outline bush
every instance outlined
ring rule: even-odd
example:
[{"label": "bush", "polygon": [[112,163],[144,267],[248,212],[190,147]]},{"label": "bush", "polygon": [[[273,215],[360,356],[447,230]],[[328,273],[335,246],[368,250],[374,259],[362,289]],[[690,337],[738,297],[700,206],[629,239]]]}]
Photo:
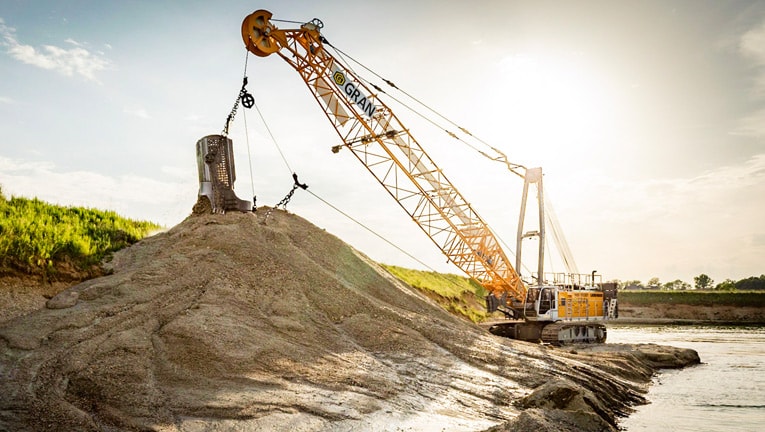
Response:
[{"label": "bush", "polygon": [[0,273],[24,272],[30,274],[40,274],[45,277],[54,273],[57,266],[63,263],[70,264],[81,270],[100,263],[108,254],[134,243],[160,227],[154,223],[123,218],[113,212],[77,207],[65,207],[49,204],[39,200],[13,197],[5,199],[0,188],[0,251]]}]

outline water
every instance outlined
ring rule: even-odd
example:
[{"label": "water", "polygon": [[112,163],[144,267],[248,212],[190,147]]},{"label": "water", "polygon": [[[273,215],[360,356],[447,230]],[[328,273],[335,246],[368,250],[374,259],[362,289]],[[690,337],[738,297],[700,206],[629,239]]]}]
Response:
[{"label": "water", "polygon": [[612,343],[653,343],[695,349],[699,354],[703,364],[680,370],[663,370],[655,378],[647,396],[650,404],[638,407],[636,412],[620,423],[626,432],[653,431],[691,431],[695,432],[718,431],[765,431],[765,327],[649,326],[611,326],[608,331],[608,340]]}]

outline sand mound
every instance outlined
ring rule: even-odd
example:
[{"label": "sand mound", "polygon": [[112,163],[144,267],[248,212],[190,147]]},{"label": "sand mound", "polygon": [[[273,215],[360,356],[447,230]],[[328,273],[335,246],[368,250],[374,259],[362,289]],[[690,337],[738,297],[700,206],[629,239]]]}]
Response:
[{"label": "sand mound", "polygon": [[515,418],[522,408],[511,404],[557,377],[564,383],[585,387],[587,398],[597,400],[597,416],[610,425],[639,398],[641,380],[627,381],[588,364],[586,358],[540,346],[501,339],[451,315],[409,287],[405,286],[340,240],[296,216],[276,210],[264,226],[254,214],[203,215],[191,217],[168,232],[151,237],[116,254],[111,264],[112,274],[79,284],[49,300],[48,307],[0,326],[0,430],[146,430],[169,431],[234,430],[480,430]]}]

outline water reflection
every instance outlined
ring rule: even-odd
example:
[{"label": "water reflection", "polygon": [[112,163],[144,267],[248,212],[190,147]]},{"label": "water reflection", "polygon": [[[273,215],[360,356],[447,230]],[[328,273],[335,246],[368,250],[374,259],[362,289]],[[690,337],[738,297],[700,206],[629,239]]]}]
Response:
[{"label": "water reflection", "polygon": [[765,417],[765,327],[660,326],[631,326],[609,326],[609,343],[654,343],[694,349],[700,354],[702,364],[682,370],[666,370],[657,375],[647,397],[653,403],[638,408],[636,412],[622,422],[622,426],[627,432],[664,430],[679,431],[750,431],[761,430]]}]

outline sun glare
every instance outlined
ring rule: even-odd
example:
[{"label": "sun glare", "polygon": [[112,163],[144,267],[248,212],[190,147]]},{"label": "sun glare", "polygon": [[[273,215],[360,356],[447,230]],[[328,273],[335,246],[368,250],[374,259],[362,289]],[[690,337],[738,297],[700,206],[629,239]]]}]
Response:
[{"label": "sun glare", "polygon": [[500,63],[497,93],[502,104],[502,115],[508,119],[506,123],[508,132],[514,139],[513,153],[529,159],[520,162],[532,165],[557,165],[556,161],[564,160],[568,163],[586,161],[588,156],[603,139],[609,124],[606,93],[594,74],[585,67],[575,54],[562,60],[526,55],[514,55],[503,59]]}]

